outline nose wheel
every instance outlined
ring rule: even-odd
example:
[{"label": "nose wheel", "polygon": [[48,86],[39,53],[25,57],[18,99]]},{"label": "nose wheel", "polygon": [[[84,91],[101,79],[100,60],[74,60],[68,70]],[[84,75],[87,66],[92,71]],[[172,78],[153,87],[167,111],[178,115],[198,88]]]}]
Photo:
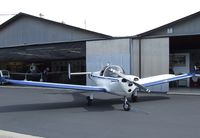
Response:
[{"label": "nose wheel", "polygon": [[131,109],[131,105],[129,103],[127,99],[127,97],[124,97],[123,109],[126,111],[129,111]]}]

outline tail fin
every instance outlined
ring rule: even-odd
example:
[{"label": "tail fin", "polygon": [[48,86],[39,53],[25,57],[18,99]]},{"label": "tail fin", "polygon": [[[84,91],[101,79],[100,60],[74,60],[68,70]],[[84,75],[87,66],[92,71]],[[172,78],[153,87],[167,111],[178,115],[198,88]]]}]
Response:
[{"label": "tail fin", "polygon": [[6,84],[7,83],[5,77],[4,77],[0,75],[0,85]]},{"label": "tail fin", "polygon": [[194,67],[194,76],[196,77],[200,77],[200,71],[199,67],[195,66]]},{"label": "tail fin", "polygon": [[10,75],[9,71],[5,70],[0,70],[0,84],[2,84],[6,83],[6,79],[10,79]]},{"label": "tail fin", "polygon": [[71,66],[72,65],[68,64],[68,79],[71,79]]},{"label": "tail fin", "polygon": [[196,66],[194,66],[194,70],[192,80],[194,82],[198,82],[198,80],[200,76],[200,72],[198,67]]},{"label": "tail fin", "polygon": [[68,78],[71,79],[71,75],[85,75],[93,73],[91,72],[79,72],[71,73],[71,66],[72,65],[68,64]]},{"label": "tail fin", "polygon": [[2,77],[0,75],[0,85],[2,85],[3,81]]},{"label": "tail fin", "polygon": [[194,72],[195,74],[199,73],[199,69],[195,64],[194,68]]}]

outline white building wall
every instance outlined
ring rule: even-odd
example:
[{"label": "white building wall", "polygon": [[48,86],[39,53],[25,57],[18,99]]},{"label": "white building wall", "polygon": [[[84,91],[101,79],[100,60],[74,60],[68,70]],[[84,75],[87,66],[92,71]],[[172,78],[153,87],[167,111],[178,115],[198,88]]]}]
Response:
[{"label": "white building wall", "polygon": [[[86,44],[86,71],[95,71],[99,70],[105,66],[108,63],[115,65],[119,65],[119,66],[123,67],[123,68],[127,74],[130,74],[130,39],[116,39],[112,40],[108,40],[92,41],[87,41]],[[91,83],[87,78],[87,84],[91,84]]]},{"label": "white building wall", "polygon": [[[95,71],[99,70],[104,67],[107,63],[114,64],[118,65],[123,67],[126,73],[126,74],[130,74],[134,75],[139,76],[139,40],[137,39],[112,39],[114,40],[110,40],[90,41],[86,42],[86,71]],[[164,74],[169,72],[169,38],[158,38],[154,39],[142,39],[141,42],[141,76],[143,77],[147,77],[157,75]],[[153,91],[168,91],[169,89],[168,84],[164,84],[148,88]],[[91,81],[88,78],[86,83],[92,85]]]},{"label": "white building wall", "polygon": [[[169,73],[169,38],[157,38],[155,39],[142,39],[141,42],[141,75],[142,77],[146,77],[163,74]],[[155,91],[168,91],[169,89],[169,88],[168,84],[163,84],[161,85],[150,87],[150,90]]]},{"label": "white building wall", "polygon": [[139,76],[139,40],[138,39],[134,39],[132,40],[131,49],[131,74],[137,76]]}]

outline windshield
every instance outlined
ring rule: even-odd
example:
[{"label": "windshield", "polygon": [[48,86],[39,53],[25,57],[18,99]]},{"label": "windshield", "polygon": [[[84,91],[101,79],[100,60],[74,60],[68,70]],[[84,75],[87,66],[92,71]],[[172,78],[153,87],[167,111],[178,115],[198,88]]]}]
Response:
[{"label": "windshield", "polygon": [[123,73],[124,75],[124,71],[120,66],[110,65],[112,66],[108,66],[105,70],[103,76],[108,77],[116,77],[114,78],[119,77],[121,76],[119,76],[115,73],[112,71],[114,70],[120,73]]}]

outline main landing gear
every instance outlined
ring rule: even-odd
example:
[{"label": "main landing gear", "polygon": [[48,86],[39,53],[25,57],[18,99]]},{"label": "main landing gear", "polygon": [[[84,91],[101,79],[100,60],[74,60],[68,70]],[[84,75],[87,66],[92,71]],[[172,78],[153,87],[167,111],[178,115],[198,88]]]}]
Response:
[{"label": "main landing gear", "polygon": [[137,96],[133,94],[131,96],[131,102],[137,102],[138,100],[138,96]]},{"label": "main landing gear", "polygon": [[131,97],[131,101],[133,102],[137,102],[138,100],[138,89],[135,89],[132,94]]},{"label": "main landing gear", "polygon": [[90,106],[92,105],[93,101],[93,94],[89,94],[91,95],[86,97],[87,101],[87,105]]},{"label": "main landing gear", "polygon": [[127,97],[124,97],[123,109],[126,111],[129,111],[131,109],[131,105],[129,103],[127,99]]}]

